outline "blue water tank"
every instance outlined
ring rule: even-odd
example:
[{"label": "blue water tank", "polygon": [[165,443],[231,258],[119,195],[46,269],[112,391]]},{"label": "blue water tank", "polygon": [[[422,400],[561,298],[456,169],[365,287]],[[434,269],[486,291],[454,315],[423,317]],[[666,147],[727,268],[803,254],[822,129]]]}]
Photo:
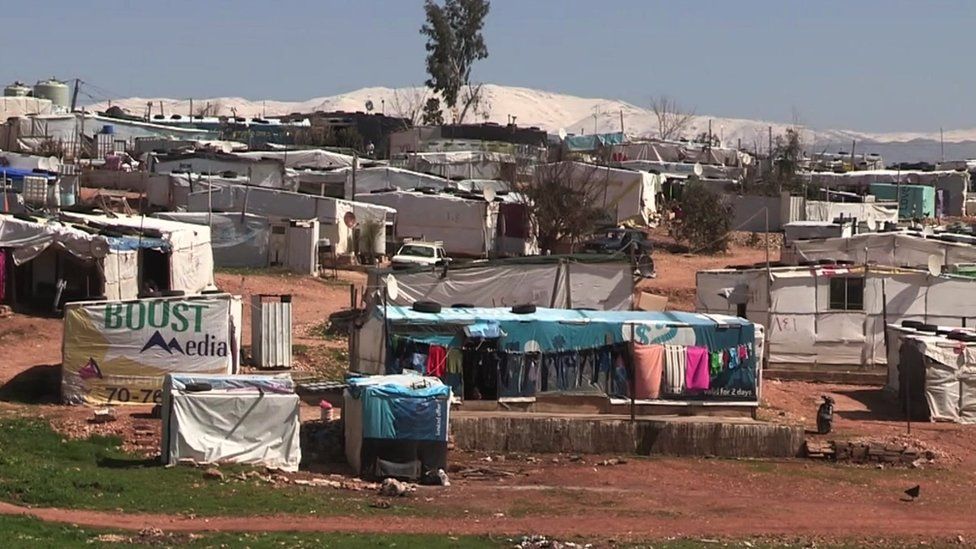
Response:
[{"label": "blue water tank", "polygon": [[104,125],[101,132],[102,134],[111,135],[115,133],[115,129],[113,125],[109,125],[107,124],[105,125]]}]

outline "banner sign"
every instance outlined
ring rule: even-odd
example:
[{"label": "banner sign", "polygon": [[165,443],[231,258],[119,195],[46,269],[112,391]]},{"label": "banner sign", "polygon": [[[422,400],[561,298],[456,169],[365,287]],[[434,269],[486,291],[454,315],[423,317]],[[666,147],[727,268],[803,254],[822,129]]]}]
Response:
[{"label": "banner sign", "polygon": [[168,373],[230,373],[233,363],[234,341],[229,298],[198,298],[150,299],[133,301],[69,304],[65,309],[62,375],[62,392],[64,400],[70,403],[125,404],[160,403],[163,377]]}]

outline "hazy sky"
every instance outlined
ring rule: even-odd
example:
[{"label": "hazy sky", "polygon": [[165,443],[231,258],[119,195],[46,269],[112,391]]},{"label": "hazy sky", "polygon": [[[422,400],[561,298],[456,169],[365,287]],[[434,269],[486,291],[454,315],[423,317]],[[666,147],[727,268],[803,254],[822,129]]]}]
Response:
[{"label": "hazy sky", "polygon": [[[618,98],[645,106],[653,95],[668,94],[702,114],[790,121],[797,112],[801,122],[815,127],[886,131],[976,127],[976,1],[790,1],[492,0],[485,35],[491,57],[477,64],[473,75],[480,81],[537,88],[584,96]],[[366,86],[418,85],[425,79],[421,0],[203,0],[185,1],[23,0],[4,2],[0,38],[0,82],[78,77],[99,87],[106,96],[236,97],[298,100],[339,93]]]}]

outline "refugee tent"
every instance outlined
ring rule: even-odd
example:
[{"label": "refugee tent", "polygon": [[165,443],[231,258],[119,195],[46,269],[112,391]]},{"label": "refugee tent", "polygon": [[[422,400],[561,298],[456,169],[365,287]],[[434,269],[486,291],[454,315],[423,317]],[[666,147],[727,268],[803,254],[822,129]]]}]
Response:
[{"label": "refugee tent", "polygon": [[829,189],[867,189],[874,183],[906,184],[930,186],[942,195],[941,199],[937,197],[937,209],[947,216],[958,216],[965,215],[965,204],[971,175],[965,171],[925,171],[884,169],[882,170],[866,170],[843,173],[818,172],[800,175],[809,185]]},{"label": "refugee tent", "polygon": [[953,235],[924,234],[920,231],[892,231],[877,233],[863,233],[848,237],[826,238],[794,241],[784,245],[783,262],[849,261],[860,264],[871,262],[881,265],[890,265],[926,268],[933,259],[941,266],[947,268],[959,264],[976,263],[976,244],[959,241],[965,237]]},{"label": "refugee tent", "polygon": [[888,223],[898,223],[898,206],[884,203],[864,202],[834,202],[807,200],[805,204],[805,219],[809,221],[830,222],[842,217],[857,219],[859,226],[866,228],[873,226],[881,227]]},{"label": "refugee tent", "polygon": [[152,217],[185,223],[210,226],[214,264],[219,267],[267,267],[269,254],[268,248],[271,231],[271,223],[267,217],[250,214],[226,213],[180,212],[157,212]]},{"label": "refugee tent", "polygon": [[[385,190],[443,189],[452,187],[453,181],[438,176],[397,167],[389,166],[377,166],[359,169],[356,173],[355,190],[356,194]],[[349,199],[353,198],[352,170],[346,170],[345,197]]]},{"label": "refugee tent", "polygon": [[151,279],[158,290],[180,291],[187,295],[194,295],[215,288],[213,273],[213,256],[210,227],[140,215],[102,214],[83,214],[63,212],[62,218],[71,222],[127,235],[115,244],[123,249],[140,250],[140,283]]},{"label": "refugee tent", "polygon": [[505,259],[451,265],[446,272],[442,269],[418,269],[398,271],[371,270],[368,276],[366,293],[370,296],[381,296],[383,286],[391,273],[396,278],[398,294],[389,298],[389,303],[408,306],[417,301],[432,301],[446,305],[465,303],[481,307],[506,306],[528,303],[551,307],[586,308],[601,310],[625,310],[631,307],[634,290],[633,267],[628,258],[617,256],[578,255],[574,256],[543,256]]},{"label": "refugee tent", "polygon": [[274,158],[251,158],[234,153],[196,152],[187,153],[155,154],[150,155],[150,170],[154,173],[166,174],[175,173],[210,174],[219,176],[246,177],[250,185],[280,189],[286,187],[286,170],[282,161]]},{"label": "refugee tent", "polygon": [[225,294],[214,294],[209,296],[142,299],[117,302],[81,302],[68,304],[65,308],[62,369],[62,397],[66,403],[139,404],[159,402],[163,378],[167,373],[224,374],[235,373],[239,367],[242,318],[241,298]]},{"label": "refugee tent", "polygon": [[286,150],[239,152],[233,154],[241,158],[266,160],[270,159],[280,162],[287,168],[299,168],[332,169],[353,166],[353,156],[321,149],[296,149],[294,150]]},{"label": "refugee tent", "polygon": [[297,471],[301,460],[299,398],[294,391],[294,384],[288,373],[271,376],[247,375],[217,375],[174,373],[166,375],[163,389],[161,453],[163,464],[176,464],[185,460],[201,464],[229,462],[263,466],[288,471]]},{"label": "refugee tent", "polygon": [[424,192],[394,190],[360,194],[355,197],[358,202],[383,205],[396,210],[395,238],[399,241],[409,238],[441,241],[447,254],[480,257],[499,254],[528,255],[536,252],[535,242],[531,235],[528,213],[524,204],[514,202],[503,204],[499,201],[486,202],[480,195],[472,197]]},{"label": "refugee tent", "polygon": [[431,479],[439,470],[446,471],[451,390],[438,379],[416,375],[351,377],[344,392],[343,416],[346,458],[356,474],[369,478],[393,477],[414,480]]},{"label": "refugee tent", "polygon": [[881,367],[887,363],[884,326],[888,323],[911,320],[950,325],[972,325],[976,319],[976,280],[952,275],[932,276],[928,271],[877,265],[868,266],[823,264],[814,266],[728,269],[701,271],[697,273],[696,310],[705,313],[738,314],[767,327],[768,363],[780,366],[830,370],[867,369]]},{"label": "refugee tent", "polygon": [[910,410],[913,416],[922,416],[932,421],[946,421],[968,424],[976,423],[976,335],[971,329],[942,327],[909,322],[907,327],[900,324],[889,324],[888,381],[884,390],[896,396],[904,411]]},{"label": "refugee tent", "polygon": [[534,400],[537,394],[560,395],[589,395],[609,398],[611,403],[632,397],[642,403],[733,402],[751,404],[757,403],[759,371],[757,329],[751,322],[733,317],[674,312],[594,311],[559,309],[481,308],[453,307],[434,312],[405,307],[374,307],[362,328],[380,324],[379,338],[359,344],[388,349],[383,362],[386,374],[396,374],[412,370],[439,378],[464,400]]},{"label": "refugee tent", "polygon": [[720,165],[738,167],[751,164],[752,159],[750,155],[731,148],[714,147],[698,144],[679,142],[655,141],[635,142],[613,145],[611,157],[617,162],[623,162],[633,160],[649,160],[661,162]]},{"label": "refugee tent", "polygon": [[516,161],[514,156],[506,153],[483,151],[446,151],[444,152],[430,152],[412,153],[397,161],[402,166],[413,170],[435,175],[448,179],[494,179],[513,180]]},{"label": "refugee tent", "polygon": [[869,187],[870,193],[880,201],[898,201],[899,219],[922,219],[933,218],[937,217],[936,200],[936,191],[934,187],[919,185],[903,185],[887,183],[872,183]]},{"label": "refugee tent", "polygon": [[251,186],[233,185],[214,185],[211,190],[194,192],[189,195],[188,210],[192,212],[228,212],[247,213],[286,219],[319,219],[320,238],[328,239],[336,254],[343,254],[359,251],[357,226],[372,221],[380,224],[373,251],[378,254],[384,254],[388,223],[387,217],[393,218],[396,212],[391,208],[378,205],[355,202],[333,198]]},{"label": "refugee tent", "polygon": [[662,191],[664,178],[660,175],[642,171],[629,170],[576,162],[561,162],[536,166],[536,178],[551,178],[568,179],[578,188],[593,188],[601,190],[598,195],[602,201],[601,206],[608,210],[612,223],[622,223],[632,221],[645,225],[653,221],[656,215],[656,194]]}]

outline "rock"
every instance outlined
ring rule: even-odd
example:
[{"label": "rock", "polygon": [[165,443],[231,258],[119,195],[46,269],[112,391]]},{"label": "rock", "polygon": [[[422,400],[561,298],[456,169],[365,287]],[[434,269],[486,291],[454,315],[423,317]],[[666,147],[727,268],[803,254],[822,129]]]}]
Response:
[{"label": "rock", "polygon": [[204,478],[218,480],[224,480],[224,475],[218,468],[212,467],[205,470],[203,474]]},{"label": "rock", "polygon": [[388,478],[383,480],[379,490],[379,493],[384,496],[391,497],[400,497],[405,496],[409,489],[407,484],[391,478]]},{"label": "rock", "polygon": [[89,420],[89,423],[97,424],[101,424],[115,421],[116,417],[113,408],[101,408],[94,410],[93,415]]}]

